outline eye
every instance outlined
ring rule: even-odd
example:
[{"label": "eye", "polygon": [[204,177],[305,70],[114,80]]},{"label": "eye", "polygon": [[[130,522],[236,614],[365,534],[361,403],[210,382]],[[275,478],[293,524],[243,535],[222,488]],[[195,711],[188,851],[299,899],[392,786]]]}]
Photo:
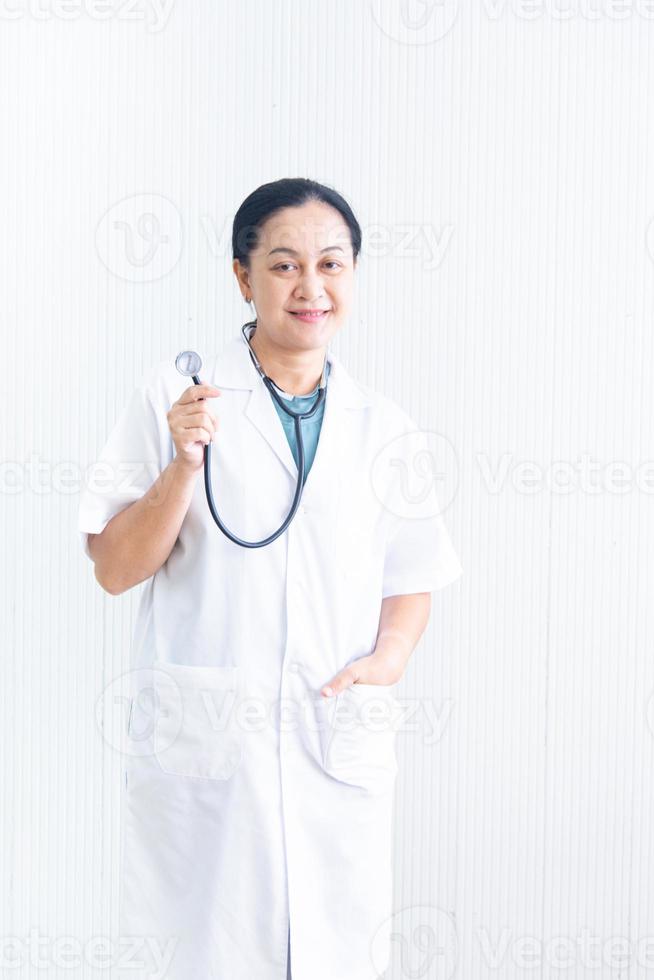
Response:
[{"label": "eye", "polygon": [[[279,270],[283,271],[288,268],[293,268],[293,263],[288,262],[286,263],[281,263],[273,267],[275,271]],[[334,260],[327,260],[325,265],[333,267],[337,269],[341,267],[341,265],[338,261]]]}]

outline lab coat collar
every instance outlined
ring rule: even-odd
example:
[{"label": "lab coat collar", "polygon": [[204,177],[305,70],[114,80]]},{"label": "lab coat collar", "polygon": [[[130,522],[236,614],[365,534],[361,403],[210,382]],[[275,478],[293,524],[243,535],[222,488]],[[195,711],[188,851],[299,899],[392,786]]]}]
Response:
[{"label": "lab coat collar", "polygon": [[[297,479],[298,470],[287,439],[268,390],[251,359],[248,345],[240,332],[216,358],[211,382],[219,388],[251,390],[251,395],[245,407],[245,415],[260,432],[293,478]],[[332,475],[341,441],[346,438],[349,430],[347,410],[360,410],[371,404],[370,398],[360,385],[350,376],[340,359],[328,350],[327,355],[330,366],[323,419],[315,459],[305,482],[303,501],[308,502],[327,490],[328,479],[321,479],[321,474],[326,478]]]},{"label": "lab coat collar", "polygon": [[[251,359],[248,346],[240,331],[216,358],[213,382],[217,387],[244,389],[251,390],[261,386],[266,396],[270,397]],[[327,357],[331,367],[328,382],[328,391],[337,393],[334,398],[345,408],[360,409],[370,405],[370,399],[361,386],[352,378],[339,358],[328,349]]]}]

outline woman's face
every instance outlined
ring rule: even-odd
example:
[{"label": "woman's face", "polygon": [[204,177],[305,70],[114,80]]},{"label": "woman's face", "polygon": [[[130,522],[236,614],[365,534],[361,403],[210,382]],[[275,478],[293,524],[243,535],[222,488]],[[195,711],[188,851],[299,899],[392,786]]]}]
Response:
[{"label": "woman's face", "polygon": [[[243,295],[252,298],[257,316],[257,331],[264,335],[267,341],[282,349],[297,351],[324,348],[344,322],[349,312],[354,283],[355,265],[348,226],[337,210],[320,202],[309,202],[301,206],[285,208],[269,218],[260,228],[258,247],[250,253],[250,270],[245,269],[236,258],[233,267]],[[327,312],[314,321],[300,320],[292,311],[323,310]]]}]

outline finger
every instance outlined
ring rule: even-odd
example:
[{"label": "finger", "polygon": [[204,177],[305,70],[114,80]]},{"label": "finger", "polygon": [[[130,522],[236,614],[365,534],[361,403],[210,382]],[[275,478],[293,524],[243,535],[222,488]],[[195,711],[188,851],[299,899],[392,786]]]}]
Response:
[{"label": "finger", "polygon": [[353,684],[357,678],[357,671],[351,667],[347,667],[336,675],[322,688],[320,693],[327,697],[334,696]]},{"label": "finger", "polygon": [[190,386],[184,391],[178,400],[176,404],[185,404],[200,400],[206,397],[214,397],[222,395],[221,390],[212,385],[204,384]]},{"label": "finger", "polygon": [[167,412],[167,418],[171,428],[189,427],[189,425],[205,425],[211,428],[216,428],[218,420],[212,411],[206,409],[198,402],[192,402],[185,405],[176,405]]},{"label": "finger", "polygon": [[180,413],[178,420],[182,428],[187,428],[195,426],[203,426],[214,431],[216,430],[218,423],[217,418],[210,413],[206,412],[190,411],[185,411]]},{"label": "finger", "polygon": [[188,435],[188,445],[190,445],[194,442],[200,442],[207,444],[212,441],[213,434],[203,427],[192,427],[194,428],[183,429],[185,439]]}]

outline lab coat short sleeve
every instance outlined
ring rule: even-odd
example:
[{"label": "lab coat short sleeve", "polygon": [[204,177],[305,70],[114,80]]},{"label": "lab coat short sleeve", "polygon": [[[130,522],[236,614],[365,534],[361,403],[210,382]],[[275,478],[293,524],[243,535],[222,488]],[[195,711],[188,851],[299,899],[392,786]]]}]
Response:
[{"label": "lab coat short sleeve", "polygon": [[103,448],[87,469],[78,512],[78,528],[84,553],[91,558],[88,544],[88,534],[101,532],[112,517],[145,494],[168,463],[161,419],[153,400],[153,391],[145,382],[144,377],[134,390],[110,432]]},{"label": "lab coat short sleeve", "polygon": [[401,520],[399,524],[387,542],[384,564],[382,597],[399,594],[409,594],[439,590],[453,582],[462,575],[463,570],[442,517],[437,515],[431,518]]},{"label": "lab coat short sleeve", "polygon": [[[399,594],[409,594],[439,590],[452,583],[462,575],[463,569],[443,518],[437,493],[433,482],[425,495],[419,493],[420,505],[413,508],[407,501],[407,497],[400,493],[390,497],[388,502],[392,513],[392,523],[386,541],[383,576],[382,597]],[[395,445],[406,446],[406,458],[401,461],[407,472],[412,465],[411,455],[418,451],[429,451],[426,439],[417,429],[407,438]]]}]

